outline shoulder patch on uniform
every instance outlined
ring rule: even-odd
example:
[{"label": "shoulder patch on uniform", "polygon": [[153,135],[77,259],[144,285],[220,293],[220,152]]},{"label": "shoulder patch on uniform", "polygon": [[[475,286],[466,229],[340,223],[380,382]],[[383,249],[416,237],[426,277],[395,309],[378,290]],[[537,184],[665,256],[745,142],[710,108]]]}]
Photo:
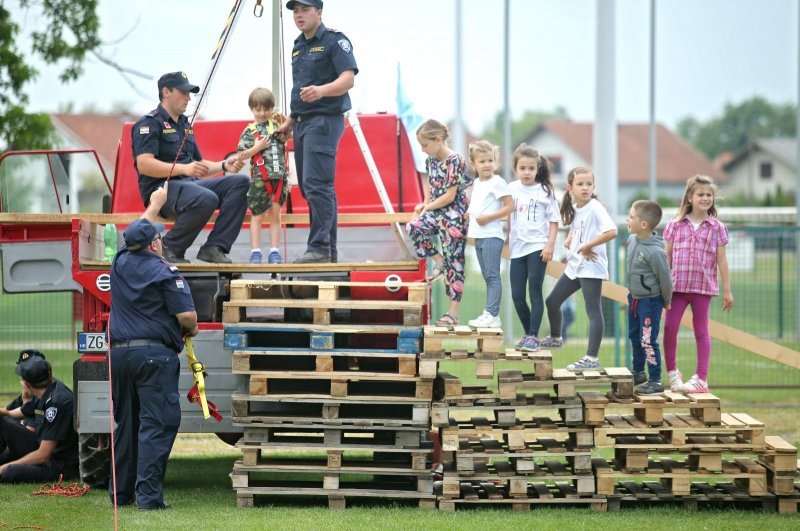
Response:
[{"label": "shoulder patch on uniform", "polygon": [[146,116],[152,117],[156,117],[159,114],[158,109],[154,109],[146,114]]},{"label": "shoulder patch on uniform", "polygon": [[177,279],[176,282],[176,287],[179,289],[183,290],[185,286],[184,283],[185,282],[181,279]]},{"label": "shoulder patch on uniform", "polygon": [[349,40],[345,39],[340,39],[338,42],[339,46],[343,49],[344,52],[349,53],[351,52],[352,48],[350,43]]},{"label": "shoulder patch on uniform", "polygon": [[140,135],[144,135],[149,134],[150,130],[149,126],[140,126],[139,129],[139,133]]},{"label": "shoulder patch on uniform", "polygon": [[179,271],[179,268],[177,266],[171,265],[169,268],[170,271],[175,272]]},{"label": "shoulder patch on uniform", "polygon": [[47,421],[50,422],[54,422],[52,421],[56,418],[57,412],[58,412],[56,407],[52,406],[48,408],[47,408],[44,415]]}]

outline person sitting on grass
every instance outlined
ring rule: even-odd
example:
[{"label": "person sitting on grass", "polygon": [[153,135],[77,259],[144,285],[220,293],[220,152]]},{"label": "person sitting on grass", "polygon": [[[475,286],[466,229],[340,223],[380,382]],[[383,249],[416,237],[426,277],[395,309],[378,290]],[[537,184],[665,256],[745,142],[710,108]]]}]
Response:
[{"label": "person sitting on grass", "polygon": [[[74,396],[71,390],[58,380],[53,378],[51,365],[41,355],[22,356],[16,367],[16,374],[22,377],[23,396],[27,395],[31,398],[15,409],[0,408],[0,441],[6,448],[0,455],[0,483],[21,483],[55,481],[62,475],[65,480],[79,477],[78,436],[73,426]],[[28,419],[27,426],[19,421]]]}]

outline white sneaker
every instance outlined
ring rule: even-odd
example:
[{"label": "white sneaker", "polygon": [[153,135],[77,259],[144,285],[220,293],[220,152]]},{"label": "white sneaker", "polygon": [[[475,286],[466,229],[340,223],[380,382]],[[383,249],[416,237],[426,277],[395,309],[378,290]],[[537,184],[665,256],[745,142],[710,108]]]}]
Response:
[{"label": "white sneaker", "polygon": [[700,379],[697,375],[693,375],[692,378],[683,385],[680,390],[684,393],[688,394],[697,393],[708,393],[709,389],[706,381]]},{"label": "white sneaker", "polygon": [[499,316],[493,316],[484,310],[484,313],[472,320],[468,321],[468,325],[475,328],[497,328],[501,327],[501,321]]},{"label": "white sneaker", "polygon": [[668,375],[670,386],[671,391],[676,392],[680,391],[683,385],[682,376],[679,370],[675,369],[677,370],[672,371],[668,371]]}]

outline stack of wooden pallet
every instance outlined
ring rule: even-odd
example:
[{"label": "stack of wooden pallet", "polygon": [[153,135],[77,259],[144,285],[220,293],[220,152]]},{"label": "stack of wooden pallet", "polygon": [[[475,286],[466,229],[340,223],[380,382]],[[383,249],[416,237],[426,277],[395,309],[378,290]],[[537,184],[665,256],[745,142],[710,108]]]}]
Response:
[{"label": "stack of wooden pallet", "polygon": [[[695,509],[699,503],[748,502],[773,509],[778,488],[788,495],[792,490],[776,471],[786,472],[786,455],[793,455],[792,464],[796,458],[796,450],[777,437],[765,438],[764,424],[743,413],[722,414],[718,397],[707,393],[688,395],[667,392],[662,396],[637,396],[632,400],[622,400],[593,393],[581,393],[587,423],[594,426],[595,449],[613,449],[614,459],[594,458],[592,462],[597,481],[597,494],[607,496],[612,511],[629,502],[673,502]],[[772,463],[773,470],[768,478],[767,462]]]},{"label": "stack of wooden pallet", "polygon": [[[439,509],[449,510],[468,505],[502,505],[525,511],[533,506],[562,504],[587,506],[601,510],[605,509],[605,499],[596,497],[594,476],[591,467],[594,430],[583,423],[583,406],[577,394],[577,388],[603,386],[616,395],[630,397],[633,389],[631,373],[626,369],[607,369],[580,375],[553,368],[550,352],[523,353],[512,349],[501,351],[502,330],[497,329],[441,328],[429,327],[425,329],[423,352],[420,357],[420,368],[429,374],[438,369],[432,408],[432,425],[438,427],[442,446],[443,475]],[[474,362],[476,378],[493,379],[491,386],[465,386],[461,377],[442,371],[438,364],[446,361],[452,371],[465,376],[467,362]],[[496,371],[496,367],[515,367]]]},{"label": "stack of wooden pallet", "polygon": [[[244,437],[237,445],[244,457],[235,463],[231,476],[239,507],[252,506],[258,498],[295,497],[325,497],[330,507],[344,507],[349,499],[411,500],[423,507],[435,507],[431,472],[433,446],[427,440],[433,379],[419,377],[417,357],[421,347],[422,328],[417,325],[425,298],[418,295],[421,285],[407,285],[407,301],[368,301],[374,309],[400,310],[394,324],[353,324],[359,320],[351,315],[347,324],[335,324],[332,311],[351,307],[345,297],[351,283],[318,283],[318,297],[310,299],[263,299],[255,297],[256,291],[303,284],[295,282],[267,281],[260,289],[257,281],[233,281],[232,302],[225,305],[231,322],[224,323],[225,346],[233,351],[233,373],[247,376],[250,392],[233,395],[232,412],[234,423],[244,428]],[[242,308],[258,308],[261,300],[270,308],[312,308],[314,323],[250,322]],[[234,295],[234,289],[245,287],[242,293]]]}]

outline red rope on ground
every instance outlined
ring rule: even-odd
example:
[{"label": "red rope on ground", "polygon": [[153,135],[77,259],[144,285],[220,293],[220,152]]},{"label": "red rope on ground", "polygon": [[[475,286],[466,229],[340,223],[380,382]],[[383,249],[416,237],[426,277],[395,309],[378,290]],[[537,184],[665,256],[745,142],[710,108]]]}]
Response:
[{"label": "red rope on ground", "polygon": [[77,497],[83,496],[85,494],[90,490],[88,485],[79,486],[77,482],[64,486],[62,486],[63,475],[60,475],[58,480],[54,485],[46,484],[42,484],[38,491],[34,491],[31,495],[38,496],[36,495],[54,496]]}]

